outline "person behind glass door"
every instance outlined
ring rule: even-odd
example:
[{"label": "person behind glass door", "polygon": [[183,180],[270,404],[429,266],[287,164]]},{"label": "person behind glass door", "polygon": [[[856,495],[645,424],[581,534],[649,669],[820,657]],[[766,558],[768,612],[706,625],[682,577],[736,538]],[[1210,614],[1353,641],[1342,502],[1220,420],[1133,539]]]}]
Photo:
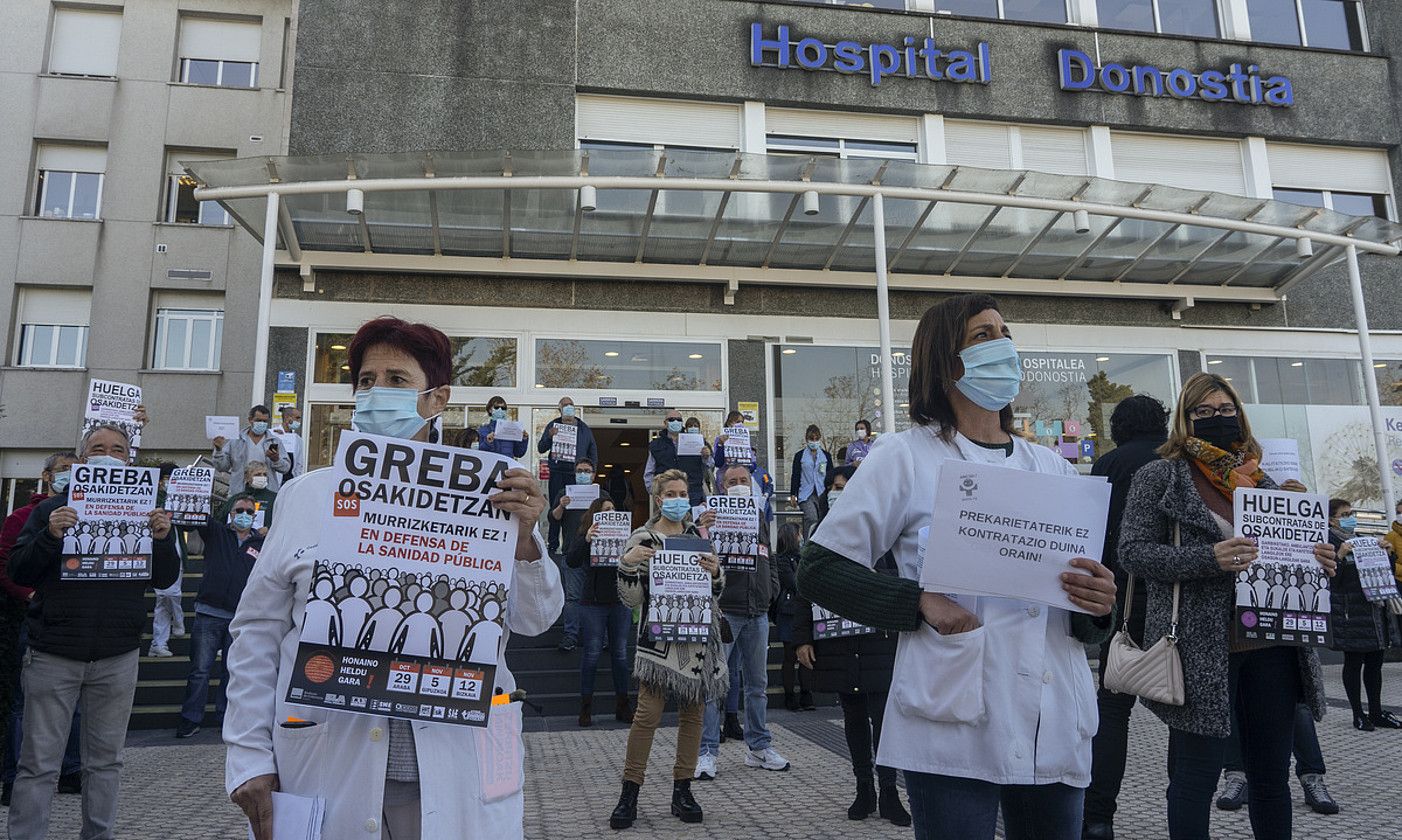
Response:
[{"label": "person behind glass door", "polygon": [[710,456],[705,447],[702,455],[679,455],[677,451],[678,440],[685,427],[681,412],[676,409],[668,409],[664,416],[662,432],[649,443],[649,452],[643,475],[644,484],[650,488],[655,475],[674,469],[680,469],[686,476],[689,498],[694,507],[704,503],[705,493],[704,477]]},{"label": "person behind glass door", "polygon": [[790,484],[790,504],[802,511],[805,540],[809,537],[823,516],[822,497],[831,480],[834,464],[832,457],[822,446],[822,432],[816,424],[811,424],[805,429],[805,446],[794,453]]},{"label": "person behind glass door", "polygon": [[[1115,588],[1111,571],[1090,559],[1073,558],[1061,578],[1068,602],[1086,613],[995,597],[950,597],[920,590],[919,531],[931,523],[939,464],[969,461],[1075,478],[1075,468],[1055,452],[1014,435],[1011,403],[1018,394],[1021,376],[1018,353],[993,297],[959,294],[928,309],[916,329],[910,378],[910,429],[880,437],[806,547],[797,580],[802,594],[822,607],[877,630],[900,631],[890,697],[885,710],[877,763],[904,771],[917,840],[993,840],[1000,806],[1008,840],[1079,840],[1084,786],[1089,782],[1091,737],[1096,727],[1093,685],[1083,645],[1099,643],[1111,633]],[[871,567],[890,550],[901,576],[881,575]]]},{"label": "person behind glass door", "polygon": [[867,457],[874,441],[870,421],[861,418],[854,426],[854,433],[853,438],[846,447],[845,464],[854,466],[858,465]]},{"label": "person behind glass door", "polygon": [[479,447],[482,450],[519,460],[527,453],[528,445],[524,437],[518,440],[508,440],[498,439],[495,433],[498,421],[509,420],[507,401],[501,396],[492,396],[486,405],[488,421],[478,429]]},{"label": "person behind glass door", "polygon": [[[1143,466],[1133,478],[1122,521],[1118,557],[1125,569],[1149,585],[1143,645],[1149,648],[1169,632],[1174,582],[1181,584],[1177,645],[1187,677],[1183,706],[1143,702],[1170,727],[1171,768],[1167,799],[1168,827],[1171,840],[1207,840],[1211,805],[1232,728],[1232,707],[1237,708],[1243,764],[1250,789],[1249,811],[1256,838],[1279,838],[1291,835],[1292,809],[1288,780],[1296,703],[1303,698],[1318,721],[1324,713],[1323,680],[1314,648],[1236,642],[1233,636],[1235,584],[1238,573],[1249,570],[1260,554],[1253,540],[1234,536],[1233,493],[1236,487],[1277,489],[1277,485],[1259,469],[1261,450],[1232,383],[1215,374],[1197,373],[1185,383],[1178,398],[1169,440],[1158,450],[1163,459]],[[1336,568],[1335,551],[1327,542],[1314,546],[1314,558],[1332,578]]]},{"label": "person behind glass door", "polygon": [[[1330,584],[1332,649],[1344,653],[1343,683],[1353,714],[1353,727],[1359,731],[1370,732],[1378,728],[1402,729],[1402,721],[1383,708],[1381,697],[1382,687],[1382,666],[1386,648],[1399,644],[1396,625],[1386,610],[1386,604],[1374,604],[1365,597],[1352,546],[1347,541],[1354,537],[1357,521],[1352,504],[1346,500],[1334,498],[1329,501],[1330,528],[1329,541],[1339,555],[1339,573]],[[1364,713],[1360,688],[1367,688],[1368,714]]]}]

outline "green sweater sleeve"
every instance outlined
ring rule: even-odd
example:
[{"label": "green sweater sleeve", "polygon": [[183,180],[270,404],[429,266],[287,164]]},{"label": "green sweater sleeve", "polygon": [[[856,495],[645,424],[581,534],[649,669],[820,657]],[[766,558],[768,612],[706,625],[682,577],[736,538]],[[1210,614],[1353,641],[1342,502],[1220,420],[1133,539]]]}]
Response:
[{"label": "green sweater sleeve", "polygon": [[1101,645],[1112,636],[1118,624],[1118,603],[1109,615],[1098,618],[1082,613],[1071,613],[1071,630],[1073,637],[1084,644],[1093,645]]},{"label": "green sweater sleeve", "polygon": [[879,630],[890,631],[915,631],[921,622],[919,612],[920,586],[916,581],[880,574],[810,540],[804,550],[797,574],[798,588],[804,597],[835,613]]}]

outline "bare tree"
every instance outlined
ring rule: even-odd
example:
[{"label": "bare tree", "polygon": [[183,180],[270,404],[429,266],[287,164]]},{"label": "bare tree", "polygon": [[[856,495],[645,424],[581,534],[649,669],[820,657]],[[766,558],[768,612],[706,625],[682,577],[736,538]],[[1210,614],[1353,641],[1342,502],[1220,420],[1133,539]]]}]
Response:
[{"label": "bare tree", "polygon": [[602,368],[591,362],[587,350],[581,342],[573,340],[557,341],[541,342],[537,354],[538,383],[549,388],[606,388],[611,386],[613,377],[604,372]]}]

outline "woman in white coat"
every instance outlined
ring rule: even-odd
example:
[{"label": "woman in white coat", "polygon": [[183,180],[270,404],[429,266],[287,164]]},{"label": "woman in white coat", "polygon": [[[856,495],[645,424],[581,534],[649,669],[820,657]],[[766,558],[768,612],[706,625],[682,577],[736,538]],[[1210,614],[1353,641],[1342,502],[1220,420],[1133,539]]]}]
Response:
[{"label": "woman in white coat", "polygon": [[[408,840],[467,837],[520,838],[523,833],[521,703],[494,706],[486,728],[439,725],[285,704],[315,563],[324,559],[317,550],[318,525],[334,494],[332,471],[324,468],[294,479],[281,490],[271,532],[245,589],[232,625],[227,713],[222,734],[228,747],[225,786],[249,819],[256,840],[272,840],[272,791],[326,798],[323,837],[339,839]],[[416,440],[432,440],[432,419],[441,413],[450,396],[451,346],[445,335],[431,326],[382,317],[362,326],[349,346],[351,377],[356,396],[355,427],[361,431]],[[550,628],[564,606],[557,565],[539,560],[546,554],[535,527],[545,503],[534,476],[520,468],[507,471],[491,501],[497,509],[512,513],[519,530],[501,648],[511,632],[536,635]],[[510,693],[516,686],[503,657],[496,671],[495,691]],[[312,725],[284,726],[292,718]]]},{"label": "woman in white coat", "polygon": [[[1074,468],[1056,453],[1013,435],[1011,405],[1020,385],[1020,362],[995,300],[982,294],[947,299],[926,312],[915,333],[910,388],[912,429],[879,437],[834,508],[809,540],[797,577],[803,596],[843,616],[882,630],[901,631],[877,763],[904,770],[917,839],[992,840],[1000,806],[1009,840],[1080,840],[1083,791],[1090,779],[1091,739],[1098,725],[1095,691],[1083,644],[1096,643],[1111,633],[1115,588],[1112,574],[1101,564],[1080,557],[1061,575],[1068,603],[1090,614],[1004,598],[943,595],[921,591],[918,549],[921,529],[931,523],[939,464],[968,461],[1044,473],[1075,475]],[[895,554],[901,577],[876,574],[871,567],[889,550]]]}]

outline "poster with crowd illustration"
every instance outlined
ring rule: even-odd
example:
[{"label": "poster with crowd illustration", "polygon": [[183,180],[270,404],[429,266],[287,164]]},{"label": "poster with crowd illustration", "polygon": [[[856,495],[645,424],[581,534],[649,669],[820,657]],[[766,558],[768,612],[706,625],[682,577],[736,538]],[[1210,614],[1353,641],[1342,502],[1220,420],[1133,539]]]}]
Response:
[{"label": "poster with crowd illustration", "polygon": [[62,542],[61,579],[74,581],[137,580],[150,578],[153,542],[149,516],[156,506],[159,472],[156,468],[76,464],[72,467],[69,490],[69,505],[77,513],[77,521],[65,534]]},{"label": "poster with crowd illustration", "polygon": [[511,516],[492,507],[486,500],[513,461],[491,453],[348,432],[342,433],[333,466],[337,489],[324,515],[296,663],[286,699],[291,703],[361,713],[458,725],[485,726],[490,711],[518,530]]},{"label": "poster with crowd illustration", "polygon": [[[767,548],[760,543],[760,510],[758,498],[753,495],[736,496],[724,495],[713,495],[708,498],[706,507],[716,516],[708,531],[709,536],[728,571],[754,572],[756,568],[757,559],[763,551],[767,557]],[[750,494],[750,487],[744,487],[745,493]]]},{"label": "poster with crowd illustration", "polygon": [[649,562],[650,594],[646,619],[651,639],[663,642],[703,642],[707,640],[712,619],[712,577],[700,564],[701,555],[713,551],[709,541],[686,538],[673,538],[665,541],[663,550],[655,552]]},{"label": "poster with crowd illustration", "polygon": [[628,539],[632,532],[632,514],[626,511],[599,511],[593,515],[593,524],[598,527],[590,544],[590,565],[597,567],[618,566]]},{"label": "poster with crowd illustration", "polygon": [[79,438],[96,425],[115,425],[123,430],[129,440],[129,461],[134,462],[142,442],[141,437],[142,425],[136,421],[137,408],[142,404],[142,390],[140,386],[92,378],[89,383],[88,393],[84,411],[84,421],[79,433]]},{"label": "poster with crowd illustration", "polygon": [[200,527],[207,524],[211,513],[211,496],[213,488],[214,472],[213,468],[192,466],[173,470],[167,483],[164,508],[171,513],[173,525],[185,527]]},{"label": "poster with crowd illustration", "polygon": [[874,632],[873,628],[834,613],[814,603],[812,609],[812,636],[815,641],[828,639],[862,635]]},{"label": "poster with crowd illustration", "polygon": [[1367,600],[1373,603],[1385,603],[1399,595],[1391,561],[1386,550],[1376,537],[1356,537],[1348,541],[1352,548],[1352,559],[1357,569],[1362,589]]},{"label": "poster with crowd illustration", "polygon": [[1315,494],[1244,488],[1234,489],[1235,536],[1252,538],[1260,551],[1257,559],[1236,575],[1234,637],[1240,641],[1289,645],[1328,646],[1332,641],[1329,580],[1314,556],[1315,544],[1327,542],[1328,522],[1326,497]]}]

